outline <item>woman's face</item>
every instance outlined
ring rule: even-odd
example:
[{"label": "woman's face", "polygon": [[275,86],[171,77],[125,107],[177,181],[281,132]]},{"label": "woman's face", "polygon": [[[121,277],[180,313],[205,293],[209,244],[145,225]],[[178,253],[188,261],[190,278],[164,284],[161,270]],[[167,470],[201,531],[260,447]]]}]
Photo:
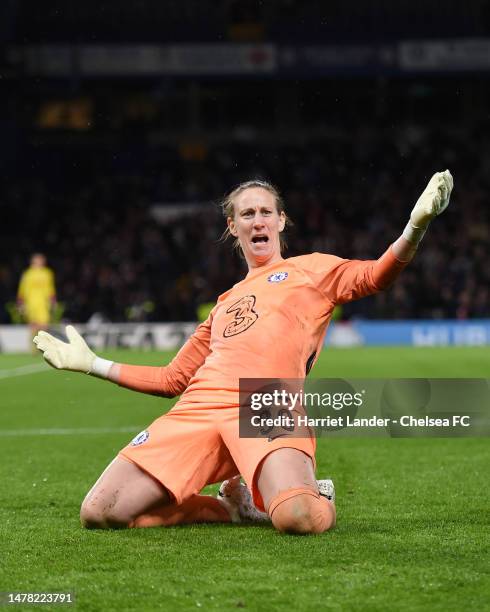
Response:
[{"label": "woman's face", "polygon": [[280,239],[279,235],[284,229],[286,218],[284,212],[278,213],[274,195],[264,188],[258,187],[252,187],[242,191],[234,200],[234,216],[227,219],[228,228],[231,234],[238,239],[248,265],[250,269],[269,264],[281,259]]}]

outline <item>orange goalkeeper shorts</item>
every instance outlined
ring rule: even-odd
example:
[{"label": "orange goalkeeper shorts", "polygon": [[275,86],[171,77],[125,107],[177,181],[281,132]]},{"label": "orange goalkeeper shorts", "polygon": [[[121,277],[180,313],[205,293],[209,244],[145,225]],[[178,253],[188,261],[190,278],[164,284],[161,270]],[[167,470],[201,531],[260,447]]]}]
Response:
[{"label": "orange goalkeeper shorts", "polygon": [[155,420],[147,429],[136,436],[130,444],[120,451],[119,455],[135,464],[159,481],[174,497],[178,505],[193,494],[198,494],[207,485],[241,474],[252,493],[255,505],[264,511],[263,501],[257,486],[257,471],[265,457],[278,448],[296,448],[314,459],[316,442],[314,437],[308,438],[280,437],[269,441],[267,437],[255,438],[239,438],[239,407],[222,404],[212,405],[181,401],[171,411]]}]

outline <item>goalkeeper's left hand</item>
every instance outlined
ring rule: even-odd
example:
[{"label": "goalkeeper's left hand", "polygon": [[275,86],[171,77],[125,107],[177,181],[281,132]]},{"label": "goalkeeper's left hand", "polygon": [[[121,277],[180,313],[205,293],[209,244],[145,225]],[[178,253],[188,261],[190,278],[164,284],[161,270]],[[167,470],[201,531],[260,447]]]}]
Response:
[{"label": "goalkeeper's left hand", "polygon": [[44,358],[48,364],[57,369],[63,369],[88,373],[92,373],[92,369],[96,356],[82,337],[73,326],[69,325],[66,328],[66,334],[68,338],[68,342],[64,342],[45,331],[41,331],[34,337],[33,341],[36,346],[43,354]]},{"label": "goalkeeper's left hand", "polygon": [[407,241],[415,245],[419,243],[432,219],[443,212],[447,208],[453,187],[453,177],[448,169],[443,172],[438,172],[433,175],[428,184],[416,203],[411,213],[409,222],[404,230],[403,235]]}]

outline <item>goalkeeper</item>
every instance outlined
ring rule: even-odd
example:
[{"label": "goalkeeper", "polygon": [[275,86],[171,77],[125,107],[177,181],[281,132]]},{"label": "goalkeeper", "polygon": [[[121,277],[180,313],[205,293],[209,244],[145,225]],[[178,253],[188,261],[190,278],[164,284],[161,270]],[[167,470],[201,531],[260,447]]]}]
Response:
[{"label": "goalkeeper", "polygon": [[55,276],[52,270],[46,265],[46,257],[40,253],[35,253],[31,256],[30,265],[22,274],[19,285],[17,299],[18,309],[24,316],[30,327],[31,335],[29,342],[30,347],[32,347],[31,339],[42,329],[49,326],[50,321],[53,308],[56,304]]},{"label": "goalkeeper", "polygon": [[[324,532],[335,524],[335,499],[331,481],[315,481],[315,437],[239,438],[239,378],[304,379],[319,354],[334,307],[384,289],[393,282],[413,256],[430,222],[447,207],[453,186],[452,176],[447,170],[434,175],[414,207],[403,233],[378,260],[358,261],[317,253],[286,259],[282,258],[282,234],[288,221],[281,196],[272,184],[258,180],[242,183],[224,199],[223,208],[228,233],[242,251],[249,270],[246,277],[221,296],[205,322],[200,325],[167,367],[148,367],[114,363],[96,356],[72,326],[67,327],[68,344],[41,330],[34,341],[48,363],[56,368],[77,371],[109,380],[136,391],[169,397],[181,396],[175,406],[132,440],[115,458],[88,493],[81,507],[81,523],[89,528],[162,526],[198,522],[220,522],[266,518],[280,531],[299,534]],[[218,499],[199,494],[205,485],[226,479]],[[240,473],[247,486],[239,483]]]}]

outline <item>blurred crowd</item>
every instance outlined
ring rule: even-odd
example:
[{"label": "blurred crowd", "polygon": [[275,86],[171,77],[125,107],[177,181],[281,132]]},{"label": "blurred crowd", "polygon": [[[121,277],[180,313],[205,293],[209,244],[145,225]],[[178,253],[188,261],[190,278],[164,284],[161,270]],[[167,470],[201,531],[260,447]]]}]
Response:
[{"label": "blurred crowd", "polygon": [[[450,168],[456,183],[449,209],[431,225],[414,260],[389,291],[343,306],[342,318],[477,318],[490,316],[489,215],[490,172],[488,71],[482,59],[480,72],[450,71],[399,74],[365,65],[366,72],[354,72],[337,57],[330,67],[327,53],[321,72],[314,61],[286,76],[255,73],[191,74],[185,62],[181,73],[132,76],[115,73],[92,79],[80,69],[77,47],[84,44],[271,42],[279,47],[354,43],[362,60],[364,44],[384,45],[398,40],[480,38],[489,36],[490,1],[458,2],[428,0],[421,6],[412,0],[349,3],[317,0],[228,0],[222,3],[143,0],[107,3],[90,0],[66,8],[64,0],[54,0],[42,11],[35,0],[8,0],[0,4],[0,42],[9,43],[0,53],[0,324],[17,320],[16,297],[20,276],[33,252],[45,253],[56,276],[57,296],[67,320],[83,322],[95,317],[112,321],[195,321],[200,305],[214,302],[217,296],[243,277],[246,267],[230,243],[219,240],[226,226],[219,207],[220,198],[240,182],[261,177],[279,186],[294,224],[288,231],[288,256],[318,251],[356,259],[378,258],[401,233],[412,208],[433,172]],[[25,68],[23,44],[72,44],[68,78],[40,78]],[[486,47],[468,45],[468,58],[480,57]],[[155,204],[172,213],[155,217]],[[453,50],[456,70],[460,56]]]},{"label": "blurred crowd", "polygon": [[156,0],[139,0],[135,2],[100,2],[92,0],[74,4],[68,12],[65,0],[50,0],[44,11],[39,11],[36,0],[9,0],[4,2],[4,21],[10,19],[16,37],[32,40],[85,41],[93,42],[94,37],[107,41],[134,40],[140,42],[148,40],[188,40],[213,41],[225,39],[239,40],[264,38],[289,42],[293,39],[309,41],[331,39],[359,39],[400,36],[410,32],[410,38],[434,35],[434,23],[438,23],[438,33],[448,37],[465,36],[468,32],[483,36],[488,30],[490,8],[487,0],[473,0],[467,4],[455,0],[445,0],[443,12],[437,0],[426,0],[422,3],[412,0],[399,0],[395,3],[389,0],[346,2],[342,0],[331,0],[327,3],[321,0],[225,0],[221,2],[203,2],[199,0],[167,0],[163,3]]},{"label": "blurred crowd", "polygon": [[[343,318],[467,318],[490,317],[489,217],[490,159],[481,124],[451,131],[405,122],[395,128],[366,123],[352,131],[334,129],[322,139],[311,142],[276,145],[244,141],[225,146],[217,144],[189,158],[170,147],[158,145],[141,148],[132,142],[115,153],[103,149],[64,155],[44,149],[42,155],[32,157],[36,169],[26,181],[17,175],[1,187],[2,237],[0,251],[0,322],[10,321],[5,304],[14,302],[20,274],[33,251],[43,251],[56,275],[58,298],[65,306],[64,318],[83,323],[96,313],[109,321],[194,321],[199,304],[215,301],[218,295],[244,276],[245,266],[230,244],[219,240],[226,225],[219,208],[219,199],[239,181],[263,177],[278,185],[294,225],[289,231],[287,257],[318,250],[353,259],[377,258],[401,233],[414,203],[433,172],[450,167],[456,180],[451,207],[430,228],[414,260],[390,290],[344,307]],[[154,203],[186,204],[199,203],[198,209],[162,225],[151,215]]]}]

